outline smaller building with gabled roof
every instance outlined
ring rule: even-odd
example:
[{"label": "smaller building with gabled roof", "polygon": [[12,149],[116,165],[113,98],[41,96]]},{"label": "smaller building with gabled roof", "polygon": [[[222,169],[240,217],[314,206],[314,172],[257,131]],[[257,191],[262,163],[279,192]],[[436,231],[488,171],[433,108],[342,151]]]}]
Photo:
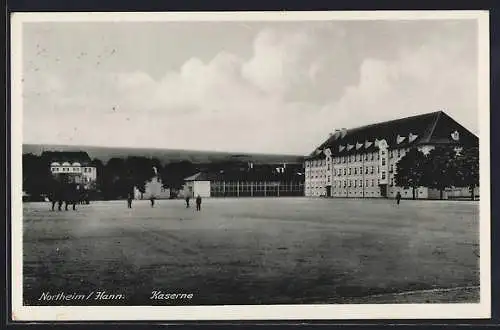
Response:
[{"label": "smaller building with gabled roof", "polygon": [[[450,145],[461,147],[479,145],[479,138],[442,111],[425,114],[348,129],[336,130],[305,159],[305,196],[353,197],[357,198],[376,197],[394,197],[397,191],[408,197],[412,192],[395,186],[396,163],[414,146],[426,154],[437,145]],[[422,186],[418,191],[418,198],[431,198],[432,191]]]}]

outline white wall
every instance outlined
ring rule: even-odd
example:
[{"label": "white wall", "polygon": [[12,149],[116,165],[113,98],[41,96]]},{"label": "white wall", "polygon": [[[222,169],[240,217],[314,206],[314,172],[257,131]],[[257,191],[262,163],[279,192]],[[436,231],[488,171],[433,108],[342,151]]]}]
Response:
[{"label": "white wall", "polygon": [[210,181],[196,181],[195,180],[193,189],[194,195],[194,197],[197,197],[198,195],[202,197],[210,197]]}]

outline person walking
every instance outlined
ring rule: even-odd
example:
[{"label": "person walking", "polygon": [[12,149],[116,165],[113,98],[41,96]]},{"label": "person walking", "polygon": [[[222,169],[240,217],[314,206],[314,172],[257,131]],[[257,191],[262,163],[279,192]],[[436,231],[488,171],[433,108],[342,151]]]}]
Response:
[{"label": "person walking", "polygon": [[155,201],[155,197],[153,196],[150,197],[151,207],[154,207]]},{"label": "person walking", "polygon": [[201,211],[201,206],[202,200],[199,194],[196,199],[196,209],[197,211]]},{"label": "person walking", "polygon": [[186,208],[189,208],[190,204],[189,206],[190,198],[190,196],[188,196],[190,195],[186,196],[185,200],[186,204]]},{"label": "person walking", "polygon": [[399,206],[401,198],[401,193],[398,191],[396,195],[396,201]]}]

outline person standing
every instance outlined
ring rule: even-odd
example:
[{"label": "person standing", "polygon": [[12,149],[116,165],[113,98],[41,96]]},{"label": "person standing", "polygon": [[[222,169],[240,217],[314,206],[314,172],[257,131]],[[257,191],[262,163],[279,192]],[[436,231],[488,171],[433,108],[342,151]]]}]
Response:
[{"label": "person standing", "polygon": [[150,197],[151,207],[154,207],[155,201],[155,197],[153,196]]},{"label": "person standing", "polygon": [[129,193],[127,198],[128,208],[132,208],[132,201],[133,197],[132,199],[132,195],[133,194]]},{"label": "person standing", "polygon": [[189,208],[190,196],[188,196],[190,195],[186,196],[185,200],[186,204],[186,208]]},{"label": "person standing", "polygon": [[396,195],[396,199],[398,206],[400,203],[401,197],[401,193],[398,191]]},{"label": "person standing", "polygon": [[196,209],[197,211],[201,211],[201,206],[202,200],[199,194],[196,199]]}]

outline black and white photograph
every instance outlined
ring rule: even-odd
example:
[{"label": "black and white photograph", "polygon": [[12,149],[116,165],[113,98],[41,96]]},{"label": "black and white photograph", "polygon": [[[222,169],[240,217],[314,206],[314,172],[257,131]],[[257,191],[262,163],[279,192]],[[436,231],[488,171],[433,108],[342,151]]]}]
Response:
[{"label": "black and white photograph", "polygon": [[486,318],[490,315],[489,59],[488,13],[483,11],[343,12],[67,13],[15,13],[12,17],[12,185],[12,311],[14,320],[185,320],[432,319]]}]

